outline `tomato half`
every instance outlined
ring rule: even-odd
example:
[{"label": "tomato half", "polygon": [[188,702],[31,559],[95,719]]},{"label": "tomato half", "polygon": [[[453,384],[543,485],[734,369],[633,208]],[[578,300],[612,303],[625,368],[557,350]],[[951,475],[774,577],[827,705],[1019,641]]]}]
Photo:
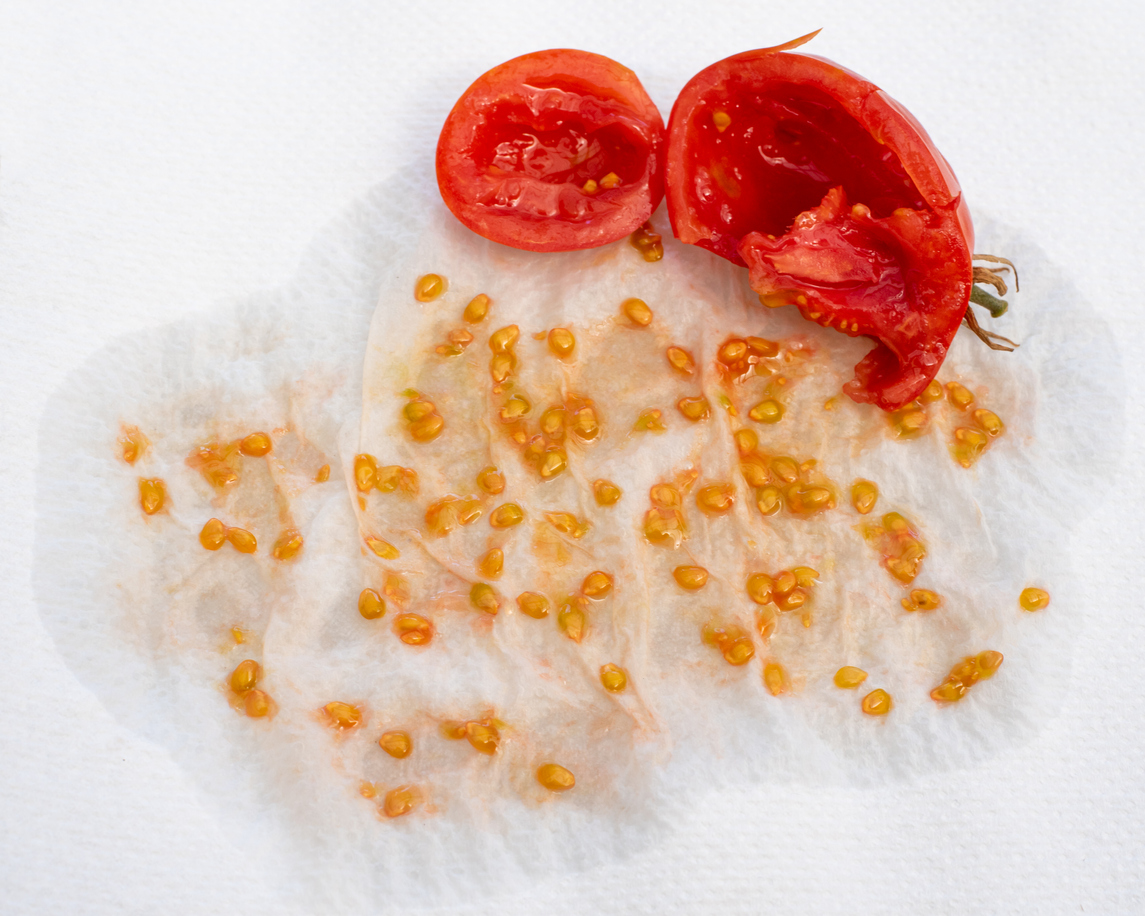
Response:
[{"label": "tomato half", "polygon": [[517,248],[538,251],[561,251],[597,247],[627,236],[645,222],[663,197],[664,122],[633,71],[603,56],[576,50],[550,50],[524,55],[497,66],[476,80],[455,104],[440,134],[436,159],[438,183],[446,205],[463,224],[484,237]]},{"label": "tomato half", "polygon": [[874,337],[879,343],[856,367],[856,377],[843,388],[852,399],[893,410],[916,398],[936,374],[966,310],[972,287],[972,223],[953,172],[922,127],[905,109],[871,83],[825,59],[787,51],[806,40],[732,56],[700,72],[681,91],[670,118],[666,176],[669,212],[676,236],[749,268],[751,285],[766,305],[795,304],[805,318],[854,336]]}]

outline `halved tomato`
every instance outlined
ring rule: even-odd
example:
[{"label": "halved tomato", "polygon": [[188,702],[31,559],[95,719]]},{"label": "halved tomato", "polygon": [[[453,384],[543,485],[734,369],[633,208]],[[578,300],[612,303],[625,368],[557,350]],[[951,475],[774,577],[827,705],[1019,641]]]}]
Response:
[{"label": "halved tomato", "polygon": [[843,388],[852,399],[893,410],[916,398],[936,374],[968,306],[972,285],[972,224],[956,178],[924,130],[905,109],[871,83],[823,58],[787,52],[812,36],[785,45],[734,55],[702,71],[683,88],[670,117],[666,176],[670,217],[676,236],[750,268],[750,283],[766,305],[796,304],[804,317],[854,336],[871,336],[880,342],[856,367],[856,378]]},{"label": "halved tomato", "polygon": [[561,251],[597,247],[627,236],[646,221],[663,196],[664,121],[633,72],[609,58],[583,51],[560,49],[526,54],[495,67],[476,80],[459,99],[446,120],[439,139],[436,162],[439,187],[446,205],[468,228],[493,241],[532,251]]}]

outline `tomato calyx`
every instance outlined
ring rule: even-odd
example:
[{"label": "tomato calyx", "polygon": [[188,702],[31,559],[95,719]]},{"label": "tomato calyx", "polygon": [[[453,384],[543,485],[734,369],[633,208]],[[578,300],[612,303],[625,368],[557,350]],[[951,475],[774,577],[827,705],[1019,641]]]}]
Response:
[{"label": "tomato calyx", "polygon": [[1014,275],[1015,291],[1020,289],[1016,266],[1009,259],[987,254],[974,254],[971,260],[982,260],[1003,266],[991,268],[975,265],[973,269],[973,284],[963,321],[966,326],[984,343],[991,349],[1010,352],[1017,348],[1019,344],[1003,336],[982,328],[973,311],[972,305],[978,305],[986,309],[994,319],[1000,317],[1008,311],[1008,303],[986,291],[984,285],[991,285],[1000,297],[1008,294],[1008,288],[1002,273],[1012,271]]}]

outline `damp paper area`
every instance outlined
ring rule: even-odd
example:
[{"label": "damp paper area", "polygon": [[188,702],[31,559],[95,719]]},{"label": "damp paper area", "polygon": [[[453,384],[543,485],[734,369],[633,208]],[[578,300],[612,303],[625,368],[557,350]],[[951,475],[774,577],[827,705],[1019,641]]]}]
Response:
[{"label": "damp paper area", "polygon": [[[470,234],[445,211],[428,181],[388,181],[319,235],[289,287],[207,317],[120,340],[94,356],[52,398],[41,428],[35,578],[42,618],[71,668],[119,720],[169,750],[234,834],[293,894],[342,910],[446,904],[622,857],[655,841],[706,792],[746,782],[872,785],[978,761],[1027,738],[1055,712],[1069,683],[1072,636],[1084,625],[1079,572],[1070,569],[1069,532],[1117,461],[1120,368],[1107,328],[1023,235],[979,216],[977,247],[1018,262],[1023,286],[996,330],[1022,342],[1016,354],[993,353],[961,331],[938,379],[962,383],[1007,426],[972,468],[959,467],[949,452],[955,428],[973,424],[945,400],[927,406],[928,430],[911,441],[895,440],[885,414],[839,394],[870,342],[817,328],[790,309],[761,309],[741,269],[666,236],[664,260],[649,264],[626,241],[589,252],[539,255],[506,249]],[[793,458],[834,489],[836,507],[812,516],[761,515],[740,473],[732,431],[755,428],[763,454]],[[593,442],[567,437],[567,470],[542,482],[499,415],[511,394],[528,398],[530,436],[549,407],[592,402],[601,428]],[[863,529],[891,511],[908,518],[928,550],[913,585],[944,596],[938,611],[911,613]],[[803,610],[778,613],[770,639],[760,639],[746,577],[802,566],[820,573]],[[240,480],[219,494],[185,460],[194,448],[268,431],[271,455],[242,459]],[[749,334],[779,345],[768,374],[727,388],[715,365],[721,344]],[[1005,654],[1002,669],[956,704],[940,707],[928,695],[958,660],[989,648]],[[678,486],[687,536],[678,547],[651,545],[642,535],[651,486]],[[276,715],[252,720],[236,709],[226,678],[242,658],[258,660]],[[353,461],[358,453],[418,472],[418,492],[357,493]],[[613,577],[611,593],[583,603],[586,624],[579,644],[560,629],[558,607],[596,569]],[[482,515],[439,538],[425,531],[425,511],[447,495],[472,499]],[[734,667],[700,637],[710,621],[740,626],[752,637],[754,659]],[[204,551],[197,534],[212,516],[256,534],[258,552]],[[489,371],[491,331],[517,324],[513,386],[496,393]],[[413,442],[401,410],[415,391],[432,401],[447,425],[432,443]],[[493,756],[441,734],[447,722],[494,719],[501,739]],[[416,785],[422,804],[402,818],[381,817],[377,804],[390,787]],[[404,612],[431,620],[434,639],[420,648],[399,641],[392,624]],[[735,505],[722,515],[699,512],[696,492],[716,483],[734,483]],[[150,518],[139,510],[138,477],[162,477],[170,506]],[[576,787],[555,795],[533,778],[543,762],[558,762],[576,774]],[[359,706],[362,726],[339,734],[319,712],[331,700]],[[360,591],[394,584],[386,616],[368,621],[357,612]],[[121,460],[121,424],[137,424],[152,444],[133,467]],[[851,508],[850,485],[859,477],[879,484],[879,503],[868,517]],[[305,547],[292,562],[275,561],[269,548],[287,526],[301,531]],[[573,358],[559,361],[537,335],[557,326],[574,331]],[[412,296],[416,278],[433,271],[449,279],[448,291],[424,305]],[[378,748],[379,734],[395,728],[411,734],[414,753],[396,760]],[[892,713],[877,720],[860,712],[861,696],[877,687],[893,696]],[[1034,615],[1018,609],[1018,593],[1032,584],[1051,592],[1051,607]],[[552,609],[543,620],[521,614],[514,597],[527,590],[545,594]],[[785,405],[782,421],[753,423],[747,411],[767,393]],[[489,580],[501,604],[495,617],[472,607],[470,588]],[[705,588],[685,592],[671,574],[681,564],[708,569]],[[647,328],[622,320],[619,305],[637,296],[655,313]],[[704,394],[712,416],[695,424],[679,413],[677,400]],[[483,579],[474,562],[493,547],[505,554],[501,578]],[[844,664],[869,673],[857,691],[835,688],[831,677]],[[482,493],[475,475],[490,464],[505,473],[504,493]],[[503,502],[522,507],[522,524],[495,529],[488,520]],[[462,310],[480,292],[493,300],[485,322],[467,325]],[[598,672],[607,663],[627,671],[627,690],[608,694]],[[595,479],[614,481],[624,497],[605,509],[592,497]],[[772,696],[761,676],[765,662],[783,665],[786,692]],[[664,355],[670,345],[694,354],[694,374],[676,372]],[[475,338],[457,357],[434,352],[462,327]],[[642,411],[660,409],[664,431],[633,429]],[[401,555],[387,561],[365,547],[365,537],[382,538]]]}]

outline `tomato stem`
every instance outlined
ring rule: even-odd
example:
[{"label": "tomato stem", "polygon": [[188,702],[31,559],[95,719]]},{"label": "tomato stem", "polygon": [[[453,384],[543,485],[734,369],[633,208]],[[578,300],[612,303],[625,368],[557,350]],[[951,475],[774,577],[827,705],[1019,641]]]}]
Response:
[{"label": "tomato stem", "polygon": [[970,302],[986,308],[994,318],[1000,317],[1005,314],[1008,308],[1008,302],[994,296],[979,286],[973,286],[970,297]]},{"label": "tomato stem", "polygon": [[974,254],[971,259],[985,261],[1003,266],[992,268],[977,266],[972,267],[972,288],[964,316],[964,324],[991,349],[1011,352],[1019,345],[1015,342],[981,327],[973,311],[972,304],[986,308],[994,318],[1002,316],[1008,309],[1008,302],[995,296],[976,284],[986,284],[992,286],[999,295],[1006,295],[1008,288],[1002,273],[1012,271],[1014,275],[1015,291],[1019,290],[1017,268],[1011,261],[1002,257],[984,254]]}]

